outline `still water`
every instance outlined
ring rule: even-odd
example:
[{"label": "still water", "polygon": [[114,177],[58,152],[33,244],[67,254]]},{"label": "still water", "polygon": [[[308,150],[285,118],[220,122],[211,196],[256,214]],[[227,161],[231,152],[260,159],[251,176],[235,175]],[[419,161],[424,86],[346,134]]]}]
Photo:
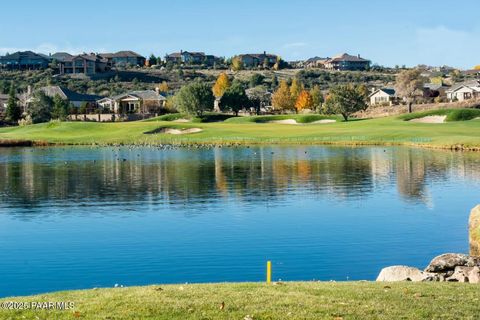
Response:
[{"label": "still water", "polygon": [[241,281],[260,281],[264,279],[266,260],[272,260],[274,280],[373,280],[383,266],[401,264],[424,267],[434,255],[449,252],[468,252],[467,222],[470,209],[480,202],[480,154],[403,148],[368,147],[364,148],[316,147],[270,147],[162,150],[154,148],[20,148],[0,149],[0,296],[23,295],[57,290],[166,283]]}]

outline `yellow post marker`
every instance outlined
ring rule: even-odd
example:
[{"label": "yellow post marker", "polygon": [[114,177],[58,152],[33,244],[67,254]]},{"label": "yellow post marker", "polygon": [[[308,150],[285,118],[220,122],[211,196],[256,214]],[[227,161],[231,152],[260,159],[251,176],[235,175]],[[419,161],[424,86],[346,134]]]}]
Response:
[{"label": "yellow post marker", "polygon": [[267,271],[266,280],[267,284],[270,284],[271,282],[271,274],[272,276],[271,269],[271,261],[267,261]]}]

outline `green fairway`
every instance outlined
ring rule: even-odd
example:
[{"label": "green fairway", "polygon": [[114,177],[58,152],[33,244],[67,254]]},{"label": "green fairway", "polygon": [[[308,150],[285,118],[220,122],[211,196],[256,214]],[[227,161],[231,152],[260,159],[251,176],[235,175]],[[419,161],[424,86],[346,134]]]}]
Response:
[{"label": "green fairway", "polygon": [[[311,123],[312,119],[304,115],[293,115],[289,116],[271,116],[231,118],[223,122],[199,123],[194,122],[178,123],[167,121],[147,121],[108,123],[85,122],[56,122],[20,127],[0,128],[0,140],[26,140],[62,144],[106,145],[121,144],[155,145],[161,144],[322,144],[359,145],[403,145],[426,146],[442,148],[476,149],[480,148],[480,120],[454,121],[441,124],[413,123],[398,117],[393,117],[330,123]],[[184,129],[199,128],[201,132],[178,135],[166,134],[164,128]],[[310,122],[295,124],[267,123],[279,119],[295,119],[299,122]],[[315,121],[332,117],[316,116]]]},{"label": "green fairway", "polygon": [[1,299],[0,303],[5,306],[4,302],[11,301],[18,303],[61,302],[74,303],[69,310],[0,310],[0,319],[183,319],[251,319],[255,320],[266,319],[433,319],[476,319],[480,313],[479,297],[480,287],[476,285],[460,283],[421,283],[329,282],[291,282],[269,285],[258,283],[231,284],[175,285],[101,289],[63,292],[27,297]]}]

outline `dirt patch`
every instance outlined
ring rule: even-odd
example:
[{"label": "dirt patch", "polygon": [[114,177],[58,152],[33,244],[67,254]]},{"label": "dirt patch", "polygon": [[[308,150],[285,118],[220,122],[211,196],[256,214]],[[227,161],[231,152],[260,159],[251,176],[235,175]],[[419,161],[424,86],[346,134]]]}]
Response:
[{"label": "dirt patch", "polygon": [[410,120],[409,122],[424,123],[428,123],[435,124],[444,123],[447,117],[448,116],[428,116],[424,117]]},{"label": "dirt patch", "polygon": [[192,121],[188,119],[178,119],[171,122],[182,123],[187,123]]},{"label": "dirt patch", "polygon": [[322,119],[324,120],[320,120],[312,122],[312,124],[320,124],[335,123],[336,121],[337,120],[329,119]]},{"label": "dirt patch", "polygon": [[280,120],[270,121],[267,123],[287,124],[292,124],[296,125],[298,124],[296,120],[292,119],[286,119],[284,120]]},{"label": "dirt patch", "polygon": [[143,134],[170,134],[177,135],[188,134],[197,133],[203,131],[202,129],[198,128],[177,129],[174,128],[158,128],[151,131],[146,132]]}]

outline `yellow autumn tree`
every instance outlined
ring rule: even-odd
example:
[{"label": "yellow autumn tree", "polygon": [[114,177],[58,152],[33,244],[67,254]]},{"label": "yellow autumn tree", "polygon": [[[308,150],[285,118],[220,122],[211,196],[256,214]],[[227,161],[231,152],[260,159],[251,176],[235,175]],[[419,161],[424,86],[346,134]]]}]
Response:
[{"label": "yellow autumn tree", "polygon": [[296,101],[303,89],[303,85],[295,78],[295,80],[294,78],[290,87],[290,93],[293,100],[294,101]]},{"label": "yellow autumn tree", "polygon": [[167,82],[165,81],[163,81],[158,87],[158,91],[164,93],[168,92],[169,91],[169,87]]},{"label": "yellow autumn tree", "polygon": [[299,112],[304,109],[312,109],[313,107],[313,99],[310,93],[306,90],[302,90],[298,96],[295,104],[295,108],[297,112]]},{"label": "yellow autumn tree", "polygon": [[244,66],[243,62],[241,58],[237,56],[232,59],[231,66],[233,71],[238,71],[243,70]]},{"label": "yellow autumn tree", "polygon": [[480,70],[480,65],[476,65],[474,68],[474,70]]},{"label": "yellow autumn tree", "polygon": [[227,74],[225,73],[221,73],[218,77],[213,87],[212,88],[213,93],[216,98],[221,98],[225,92],[230,86],[230,81]]},{"label": "yellow autumn tree", "polygon": [[294,109],[295,100],[293,100],[291,95],[290,88],[287,83],[286,81],[282,80],[279,85],[278,89],[276,90],[272,96],[272,106],[276,109],[283,111],[290,110]]}]

